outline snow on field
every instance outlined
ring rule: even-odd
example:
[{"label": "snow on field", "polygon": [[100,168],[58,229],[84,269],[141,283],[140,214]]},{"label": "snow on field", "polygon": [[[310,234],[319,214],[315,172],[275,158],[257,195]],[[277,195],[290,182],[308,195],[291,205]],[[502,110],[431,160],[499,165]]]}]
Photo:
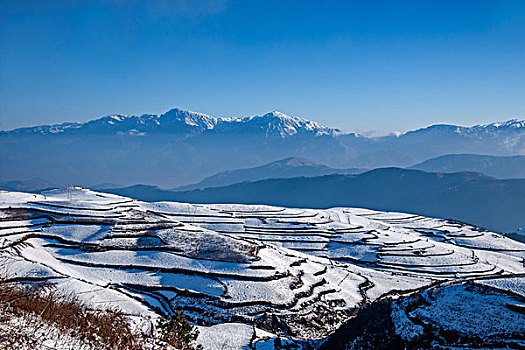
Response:
[{"label": "snow on field", "polygon": [[498,289],[510,291],[516,294],[520,295],[525,299],[525,276],[522,275],[515,277],[500,278],[481,280],[477,282],[477,283],[498,288]]},{"label": "snow on field", "polygon": [[[379,298],[420,290],[439,282],[473,280],[502,289],[523,293],[523,285],[525,244],[463,223],[408,214],[349,208],[336,208],[325,210],[295,209],[258,205],[197,205],[167,202],[149,203],[80,188],[54,190],[40,195],[0,191],[0,256],[3,276],[18,281],[53,281],[62,290],[75,293],[96,307],[119,307],[131,314],[147,317],[167,316],[179,310],[200,327],[199,341],[209,350],[224,342],[224,349],[241,349],[251,342],[259,348],[270,348],[277,333],[299,342],[324,338],[355,314],[357,309]],[[399,313],[400,325],[408,329],[406,317]],[[458,296],[469,296],[468,291],[458,291]],[[442,299],[443,306],[452,307],[446,299]],[[417,316],[424,320],[426,309]],[[487,301],[497,304],[497,297]]]},{"label": "snow on field", "polygon": [[276,336],[270,333],[257,328],[252,327],[248,325],[239,323],[224,323],[208,327],[199,327],[199,336],[197,342],[202,345],[205,349],[216,350],[232,350],[245,348],[247,343],[248,344],[252,343],[253,348],[261,350],[274,348],[273,344]]},{"label": "snow on field", "polygon": [[525,331],[525,314],[514,309],[523,308],[523,298],[515,294],[484,286],[477,283],[458,283],[434,287],[418,294],[393,303],[391,315],[396,331],[404,340],[422,342],[424,338],[431,339],[438,344],[462,344],[466,347],[478,348],[482,345],[488,347],[506,348],[506,344],[516,346],[523,338]]}]

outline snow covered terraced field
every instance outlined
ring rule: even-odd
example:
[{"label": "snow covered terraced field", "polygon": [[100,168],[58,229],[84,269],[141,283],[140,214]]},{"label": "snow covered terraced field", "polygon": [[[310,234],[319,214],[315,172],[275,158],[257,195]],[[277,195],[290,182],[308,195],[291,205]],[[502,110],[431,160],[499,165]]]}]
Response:
[{"label": "snow covered terraced field", "polygon": [[[95,307],[112,306],[143,319],[167,316],[179,310],[201,328],[199,342],[207,348],[271,348],[277,334],[302,344],[317,345],[365,306],[374,301],[416,292],[440,291],[440,286],[457,286],[457,293],[471,295],[476,289],[464,291],[461,286],[474,283],[480,288],[502,289],[501,308],[511,316],[513,334],[524,333],[523,299],[525,295],[525,244],[463,223],[408,214],[349,208],[321,210],[242,205],[196,205],[167,202],[149,203],[81,188],[70,190],[54,190],[40,195],[14,192],[0,192],[0,254],[2,273],[8,281],[52,281],[61,289],[72,292]],[[432,319],[432,306],[419,309],[418,317],[427,320]],[[394,318],[394,322],[403,337],[403,318]],[[489,330],[505,338],[504,329]],[[447,307],[447,300],[443,295],[439,302]]]}]

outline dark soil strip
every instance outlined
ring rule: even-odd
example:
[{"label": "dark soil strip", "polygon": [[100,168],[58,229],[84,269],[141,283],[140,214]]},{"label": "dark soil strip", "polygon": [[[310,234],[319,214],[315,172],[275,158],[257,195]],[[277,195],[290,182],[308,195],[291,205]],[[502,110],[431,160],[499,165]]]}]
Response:
[{"label": "dark soil strip", "polygon": [[228,278],[246,281],[268,281],[277,280],[282,278],[289,277],[289,274],[279,272],[269,276],[248,276],[229,273],[213,272],[208,272],[178,268],[172,268],[142,265],[130,265],[83,262],[65,258],[60,258],[59,256],[58,260],[74,265],[90,267],[110,268],[122,270],[138,270],[158,272],[177,274],[192,276],[201,276],[211,278]]}]

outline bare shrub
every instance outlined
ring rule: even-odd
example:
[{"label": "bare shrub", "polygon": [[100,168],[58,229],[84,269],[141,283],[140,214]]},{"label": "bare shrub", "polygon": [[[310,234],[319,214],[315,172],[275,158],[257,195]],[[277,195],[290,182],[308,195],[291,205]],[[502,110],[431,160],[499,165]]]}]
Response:
[{"label": "bare shrub", "polygon": [[157,328],[153,327],[147,334],[134,329],[128,317],[119,310],[93,310],[89,308],[75,296],[58,293],[52,284],[46,283],[33,283],[29,284],[13,283],[0,279],[0,350],[7,349],[35,349],[42,345],[43,341],[54,340],[56,344],[61,343],[61,349],[107,349],[132,350],[147,349],[151,350],[168,349],[196,350],[202,347],[194,345],[198,332],[193,325],[187,322],[182,313],[177,313],[172,319],[159,321]]},{"label": "bare shrub", "polygon": [[140,349],[140,336],[133,332],[127,318],[122,312],[115,310],[92,310],[75,297],[71,295],[61,295],[54,290],[53,285],[45,283],[31,284],[24,284],[2,283],[0,287],[0,306],[8,310],[14,315],[19,317],[25,314],[36,315],[44,321],[50,322],[59,329],[71,334],[76,338],[82,341],[86,341],[96,346],[104,348],[114,348],[130,350]]}]

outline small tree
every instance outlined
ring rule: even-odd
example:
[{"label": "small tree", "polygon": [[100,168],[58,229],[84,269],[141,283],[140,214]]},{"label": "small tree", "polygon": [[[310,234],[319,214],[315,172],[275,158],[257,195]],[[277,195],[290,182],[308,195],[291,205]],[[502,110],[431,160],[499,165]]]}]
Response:
[{"label": "small tree", "polygon": [[202,345],[194,345],[199,333],[197,329],[185,319],[184,315],[180,312],[178,312],[169,319],[160,319],[157,325],[160,335],[160,340],[178,349],[185,350],[198,350],[202,349]]},{"label": "small tree", "polygon": [[278,337],[274,339],[274,349],[277,350],[290,350],[297,349],[300,347],[299,346],[290,341],[284,340],[279,336],[276,336]]}]

